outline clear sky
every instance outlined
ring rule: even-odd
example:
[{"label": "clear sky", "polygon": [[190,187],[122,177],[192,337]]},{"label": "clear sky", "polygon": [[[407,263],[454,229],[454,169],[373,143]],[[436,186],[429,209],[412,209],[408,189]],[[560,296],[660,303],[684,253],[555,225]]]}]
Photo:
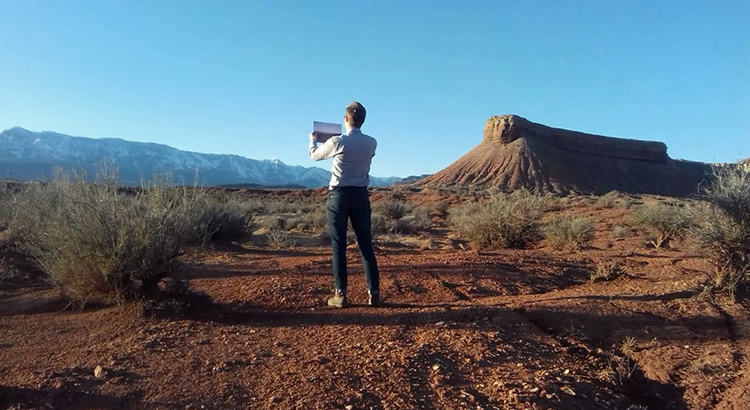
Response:
[{"label": "clear sky", "polygon": [[714,162],[734,161],[750,155],[750,0],[622,0],[444,1],[432,0],[288,1],[93,0],[0,0],[0,129],[19,126],[35,131],[50,130],[73,135],[157,142],[192,151],[236,154],[258,159],[277,158],[289,164],[329,166],[311,161],[306,154],[312,120],[342,121],[344,107],[355,98],[369,110],[363,130],[380,140],[371,174],[378,176],[402,176],[436,172],[480,143],[484,122],[492,115],[514,113],[543,124],[611,136],[665,141],[671,157]]}]

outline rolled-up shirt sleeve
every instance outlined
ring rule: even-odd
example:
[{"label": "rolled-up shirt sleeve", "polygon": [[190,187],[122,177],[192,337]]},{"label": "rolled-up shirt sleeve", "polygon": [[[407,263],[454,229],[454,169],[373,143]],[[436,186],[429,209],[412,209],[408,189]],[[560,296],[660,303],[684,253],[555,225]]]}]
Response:
[{"label": "rolled-up shirt sleeve", "polygon": [[310,141],[309,151],[311,159],[318,161],[330,158],[336,153],[337,145],[338,145],[335,138],[330,138],[324,143],[319,147],[316,141]]}]

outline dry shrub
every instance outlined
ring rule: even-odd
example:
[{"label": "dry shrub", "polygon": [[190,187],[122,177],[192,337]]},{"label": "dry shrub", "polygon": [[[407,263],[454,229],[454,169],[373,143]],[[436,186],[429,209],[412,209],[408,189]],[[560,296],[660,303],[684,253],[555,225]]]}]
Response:
[{"label": "dry shrub", "polygon": [[616,191],[611,191],[604,195],[599,197],[596,201],[593,206],[596,209],[601,209],[605,208],[610,209],[615,207],[618,203],[620,197],[620,193]]},{"label": "dry shrub", "polygon": [[288,227],[291,228],[295,227],[302,231],[311,233],[316,236],[328,235],[328,223],[326,211],[321,209],[314,209],[312,212],[306,213],[294,218],[287,223]]},{"label": "dry shrub", "polygon": [[439,201],[434,204],[433,209],[441,214],[445,214],[448,210],[449,208],[449,204],[445,201]]},{"label": "dry shrub", "polygon": [[396,221],[395,231],[400,233],[411,234],[428,231],[432,225],[431,214],[432,216],[432,210],[427,207],[418,207],[411,210],[410,214]]},{"label": "dry shrub", "polygon": [[451,223],[460,234],[480,247],[487,248],[523,248],[538,242],[542,237],[540,220],[547,207],[548,198],[530,193],[524,190],[520,190],[509,194],[500,194],[491,198],[485,202],[466,205],[458,209],[451,217]]},{"label": "dry shrub", "polygon": [[284,217],[276,215],[267,215],[260,219],[260,225],[267,230],[277,230],[281,231],[287,228],[287,221]]},{"label": "dry shrub", "polygon": [[266,233],[268,240],[269,246],[275,249],[281,249],[293,247],[297,244],[295,240],[286,232],[276,229],[271,229]]},{"label": "dry shrub", "polygon": [[[432,210],[428,207],[418,207],[410,210],[407,215],[394,219],[393,217],[401,214],[401,211],[394,213],[384,214],[384,208],[379,206],[374,208],[371,214],[371,225],[373,234],[413,234],[429,230],[432,224],[431,217]],[[406,211],[411,207],[405,206]],[[386,206],[389,207],[394,204]]]},{"label": "dry shrub", "polygon": [[4,257],[0,256],[0,281],[15,278],[19,273],[16,267],[9,261]]},{"label": "dry shrub", "polygon": [[714,284],[717,290],[727,293],[734,298],[739,289],[750,284],[750,170],[740,167],[725,167],[714,170],[715,177],[711,185],[704,189],[704,195],[709,204],[697,210],[697,220],[701,222],[695,227],[694,232],[698,245],[708,256],[715,267]]},{"label": "dry shrub", "polygon": [[682,238],[687,231],[694,225],[691,213],[685,208],[680,206],[659,204],[660,205],[640,207],[631,214],[631,221],[635,224],[646,229],[649,234],[647,241],[656,248],[660,248],[665,245],[668,245],[671,240]]},{"label": "dry shrub", "polygon": [[387,219],[391,220],[396,221],[404,217],[410,210],[408,204],[400,201],[394,200],[385,200],[373,204],[372,209],[373,213],[377,213],[383,215]]},{"label": "dry shrub", "polygon": [[572,249],[576,250],[581,249],[591,242],[594,236],[594,225],[592,220],[588,218],[571,215],[563,215],[555,218],[549,222],[544,227],[544,234],[554,248],[559,249]]},{"label": "dry shrub", "polygon": [[167,188],[162,180],[156,179],[147,187],[129,192],[119,189],[114,175],[104,176],[94,183],[87,183],[84,177],[58,173],[51,183],[31,185],[16,196],[14,206],[18,212],[10,228],[21,245],[30,252],[50,279],[71,301],[83,304],[91,300],[117,303],[147,297],[157,292],[159,282],[173,272],[179,265],[179,256],[186,245],[196,240],[196,215],[201,214],[193,208],[195,204],[186,190]]},{"label": "dry shrub", "polygon": [[627,227],[618,225],[613,227],[612,234],[613,237],[619,239],[630,237],[632,233],[630,229]]},{"label": "dry shrub", "polygon": [[0,233],[8,228],[13,217],[12,205],[13,197],[12,193],[10,189],[6,183],[3,183],[0,187]]},{"label": "dry shrub", "polygon": [[608,378],[612,381],[620,385],[624,385],[630,381],[633,377],[638,369],[638,365],[636,361],[626,354],[611,352],[607,355],[608,368],[606,372],[608,373]]},{"label": "dry shrub", "polygon": [[594,282],[599,281],[607,281],[612,280],[618,277],[624,273],[622,266],[616,261],[599,261],[594,268],[589,279]]},{"label": "dry shrub", "polygon": [[328,235],[329,231],[329,226],[328,221],[327,214],[325,210],[314,211],[310,216],[310,225],[312,233],[319,236],[322,235]]},{"label": "dry shrub", "polygon": [[374,234],[386,234],[395,232],[396,221],[387,217],[380,212],[374,210],[371,214],[371,229]]},{"label": "dry shrub", "polygon": [[195,222],[195,241],[203,245],[213,242],[228,243],[242,241],[249,236],[251,229],[251,215],[241,202],[226,198],[219,198],[206,193],[196,194],[192,200],[191,208],[197,214],[193,217]]}]

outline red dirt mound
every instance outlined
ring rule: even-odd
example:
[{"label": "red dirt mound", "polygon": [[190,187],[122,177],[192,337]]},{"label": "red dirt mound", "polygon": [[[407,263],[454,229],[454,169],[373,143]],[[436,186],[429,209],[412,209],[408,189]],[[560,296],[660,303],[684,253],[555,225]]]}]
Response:
[{"label": "red dirt mound", "polygon": [[696,162],[673,160],[668,156],[666,145],[661,142],[641,141],[607,137],[554,128],[531,122],[517,115],[503,115],[490,118],[485,125],[483,141],[471,151],[443,170],[418,182],[417,185],[457,185],[514,189],[525,188],[543,192],[565,193],[570,192],[602,194],[614,190],[630,193],[643,193],[673,196],[687,196],[697,192],[699,185],[710,171],[710,165]]}]

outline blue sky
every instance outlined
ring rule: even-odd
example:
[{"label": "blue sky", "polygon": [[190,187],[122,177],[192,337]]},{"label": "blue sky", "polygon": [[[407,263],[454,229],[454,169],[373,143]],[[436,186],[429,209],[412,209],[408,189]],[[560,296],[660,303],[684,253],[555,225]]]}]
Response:
[{"label": "blue sky", "polygon": [[312,120],[341,121],[344,107],[355,98],[369,109],[364,129],[380,141],[371,171],[374,176],[402,176],[436,172],[480,143],[484,122],[492,115],[514,113],[543,124],[612,136],[665,141],[672,157],[715,162],[734,161],[750,154],[750,1],[633,0],[499,1],[330,1],[0,0],[0,130],[18,126],[36,131],[50,130],[73,135],[159,142],[192,151],[236,154],[258,159],[277,158],[289,164],[329,166],[307,158],[307,140]]}]

